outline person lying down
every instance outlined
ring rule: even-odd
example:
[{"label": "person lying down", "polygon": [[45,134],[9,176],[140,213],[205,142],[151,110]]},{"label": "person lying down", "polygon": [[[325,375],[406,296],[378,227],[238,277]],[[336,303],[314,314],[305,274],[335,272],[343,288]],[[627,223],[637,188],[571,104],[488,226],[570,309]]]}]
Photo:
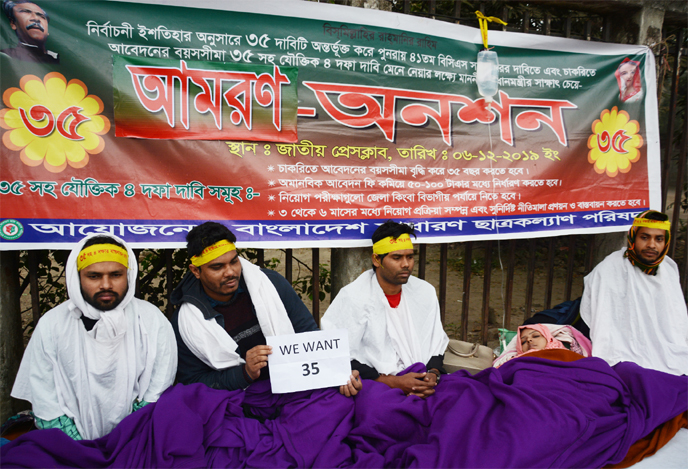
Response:
[{"label": "person lying down", "polygon": [[496,369],[513,358],[517,358],[539,350],[562,349],[569,350],[585,357],[591,356],[591,343],[585,336],[572,326],[565,325],[543,324],[533,324],[519,327],[518,332],[500,356],[494,361],[493,365]]}]

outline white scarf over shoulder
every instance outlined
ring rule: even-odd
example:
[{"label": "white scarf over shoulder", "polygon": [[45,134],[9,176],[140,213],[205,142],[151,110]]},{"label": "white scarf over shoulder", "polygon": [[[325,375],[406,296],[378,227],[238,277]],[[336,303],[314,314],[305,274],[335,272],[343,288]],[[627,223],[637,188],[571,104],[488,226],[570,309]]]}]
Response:
[{"label": "white scarf over shoulder", "polygon": [[[213,318],[206,320],[200,310],[192,304],[185,302],[180,308],[178,320],[180,334],[184,342],[195,356],[214,369],[218,370],[236,366],[245,362],[236,351],[238,346],[232,338],[220,324]],[[296,333],[276,289],[267,276],[255,265],[243,258],[239,257],[242,268],[242,274],[254,307],[260,328],[265,336],[287,335]]]},{"label": "white scarf over shoulder", "polygon": [[407,284],[402,286],[401,302],[397,308],[391,308],[373,270],[365,272],[353,282],[341,290],[324,315],[321,322],[322,329],[348,329],[351,358],[375,368],[379,373],[396,374],[411,365],[419,362],[425,364],[434,356],[443,355],[449,341],[441,323],[439,305],[434,287],[421,279],[411,276]]},{"label": "white scarf over shoulder", "polygon": [[658,269],[656,276],[647,275],[623,257],[625,248],[608,255],[584,280],[584,292],[580,310],[582,319],[590,326],[593,356],[600,357],[612,365],[624,361],[634,362],[643,367],[678,375],[688,374],[688,314],[680,285],[678,268],[672,259],[665,257]]},{"label": "white scarf over shoulder", "polygon": [[[13,397],[30,401],[36,416],[44,420],[52,420],[65,414],[73,419],[83,439],[95,439],[108,433],[125,417],[131,413],[134,399],[153,402],[173,383],[177,365],[176,343],[171,325],[159,309],[147,302],[134,298],[134,293],[138,269],[136,258],[129,247],[128,291],[119,306],[110,312],[97,310],[83,299],[76,264],[77,257],[85,242],[96,234],[83,239],[70,254],[66,268],[66,280],[69,300],[48,312],[40,320],[25,351],[12,392]],[[87,331],[81,319],[82,314],[98,321],[91,331]],[[121,239],[108,235],[125,245]]]}]

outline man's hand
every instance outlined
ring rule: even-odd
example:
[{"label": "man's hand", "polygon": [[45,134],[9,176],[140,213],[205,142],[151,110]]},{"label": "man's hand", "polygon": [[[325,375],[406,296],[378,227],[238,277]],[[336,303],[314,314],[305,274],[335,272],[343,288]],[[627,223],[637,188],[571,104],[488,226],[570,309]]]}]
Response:
[{"label": "man's hand", "polygon": [[434,388],[437,384],[437,375],[428,371],[423,379],[423,381],[428,384],[428,388],[423,391],[413,392],[409,394],[414,395],[419,397],[424,398],[435,393],[435,389]]},{"label": "man's hand", "polygon": [[391,387],[400,389],[407,395],[415,395],[422,398],[427,397],[435,392],[434,388],[436,385],[436,377],[434,376],[425,381],[425,379],[428,373],[408,373],[402,376],[382,375],[376,380],[386,384]]},{"label": "man's hand", "polygon": [[362,388],[362,381],[359,377],[359,370],[353,370],[349,380],[348,379],[347,384],[340,386],[339,390],[341,394],[345,395],[347,397],[352,397],[356,395]]},{"label": "man's hand", "polygon": [[437,383],[438,378],[436,374],[432,372],[427,372],[425,377],[424,380],[425,381],[434,385],[438,384]]},{"label": "man's hand", "polygon": [[246,372],[253,381],[259,378],[261,369],[267,366],[268,362],[268,357],[272,352],[272,347],[265,345],[259,345],[254,347],[247,352],[245,360],[246,361],[245,368]]}]

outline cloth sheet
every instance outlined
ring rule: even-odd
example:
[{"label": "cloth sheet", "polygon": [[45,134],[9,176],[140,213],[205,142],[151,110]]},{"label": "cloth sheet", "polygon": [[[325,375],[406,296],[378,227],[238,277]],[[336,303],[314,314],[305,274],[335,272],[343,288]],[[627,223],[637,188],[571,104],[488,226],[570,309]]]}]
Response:
[{"label": "cloth sheet", "polygon": [[[156,404],[150,404],[126,418],[108,436],[92,441],[74,441],[58,430],[33,431],[2,447],[2,467],[68,467],[111,468],[224,467],[334,467],[351,465],[351,450],[344,441],[353,423],[354,401],[343,396],[334,388],[280,395],[270,393],[270,382],[256,382],[246,390],[228,391],[214,390],[202,384],[178,385],[168,390]],[[246,413],[266,420],[249,418]]]},{"label": "cloth sheet", "polygon": [[[130,413],[135,399],[153,402],[173,383],[177,365],[176,341],[171,325],[157,307],[134,297],[138,266],[133,251],[127,247],[129,258],[128,279],[129,289],[118,307],[110,311],[101,311],[86,303],[82,296],[76,261],[84,243],[95,234],[84,238],[71,253],[66,265],[66,278],[69,300],[46,313],[39,322],[25,351],[12,391],[12,397],[31,401],[35,416],[48,421],[66,415],[73,419],[81,436],[86,439],[98,438],[108,433],[125,417]],[[90,332],[86,330],[81,319],[82,314],[98,321]],[[125,246],[121,239],[111,235]]]},{"label": "cloth sheet", "polygon": [[602,358],[612,365],[624,361],[631,361],[644,367],[679,375],[688,373],[688,314],[679,281],[679,273],[675,262],[667,256],[660,265],[656,276],[647,275],[623,257],[626,247],[607,256],[584,280],[585,285],[580,311],[582,319],[590,326],[593,356]]},{"label": "cloth sheet", "polygon": [[[321,329],[348,329],[350,356],[366,365],[374,367],[379,373],[396,374],[416,362],[427,363],[434,356],[443,355],[449,341],[441,323],[439,305],[434,287],[421,279],[411,276],[407,284],[402,286],[401,304],[399,308],[391,308],[377,280],[375,273],[372,269],[363,273],[353,282],[342,289],[330,306],[321,321]],[[391,321],[390,315],[404,316]],[[404,337],[410,334],[414,334],[414,341]]]},{"label": "cloth sheet", "polygon": [[[621,363],[612,368],[600,358],[583,358],[567,350],[547,350],[510,361],[498,369],[490,368],[472,376],[463,370],[443,377],[434,395],[424,400],[374,381],[365,380],[362,392],[352,400],[332,389],[273,396],[267,382],[254,383],[245,391],[216,391],[201,385],[177,386],[167,391],[155,405],[150,405],[126,418],[110,435],[94,441],[73,441],[56,430],[33,431],[0,448],[3,467],[430,467],[600,467],[623,460],[632,444],[666,421],[685,411],[688,405],[688,377],[647,370],[631,363]],[[245,416],[246,412],[268,419],[263,422]],[[418,363],[404,371],[418,371],[425,365]]]},{"label": "cloth sheet", "polygon": [[[632,443],[649,433],[658,425],[678,415],[688,404],[688,377],[680,377],[641,368],[631,363],[621,363],[612,369],[600,359],[584,358],[567,350],[547,350],[510,361],[498,369],[490,368],[471,377],[466,371],[460,371],[445,377],[436,388],[435,399],[417,400],[410,405],[402,405],[403,396],[371,382],[369,387],[381,388],[376,392],[362,393],[356,403],[356,423],[350,439],[355,449],[355,465],[359,467],[494,467],[501,468],[524,467],[600,467],[623,459]],[[560,357],[575,361],[567,362],[542,359]]]},{"label": "cloth sheet", "polygon": [[[213,318],[206,320],[199,308],[185,301],[181,307],[179,313],[179,332],[187,347],[201,360],[207,365],[217,370],[236,366],[245,362],[237,352],[237,344],[221,325]],[[257,266],[239,256],[242,269],[242,274],[255,309],[257,318],[262,331],[265,336],[285,335],[294,334],[294,329],[280,297],[275,287],[267,276]]]},{"label": "cloth sheet", "polygon": [[666,445],[653,455],[631,466],[634,469],[685,469],[688,464],[688,429],[685,428],[680,430]]},{"label": "cloth sheet", "polygon": [[[618,469],[630,467],[639,462],[656,454],[658,450],[662,450],[678,433],[682,429],[688,428],[688,411],[681,414],[659,426],[648,435],[637,441],[632,445],[625,458],[620,463],[607,465],[604,469]],[[688,463],[688,457],[683,459],[684,463]]]}]

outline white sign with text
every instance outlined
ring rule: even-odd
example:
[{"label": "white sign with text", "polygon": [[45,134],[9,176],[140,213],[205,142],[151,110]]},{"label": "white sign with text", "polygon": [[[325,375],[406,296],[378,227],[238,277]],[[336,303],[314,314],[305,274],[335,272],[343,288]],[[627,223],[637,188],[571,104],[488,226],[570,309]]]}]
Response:
[{"label": "white sign with text", "polygon": [[343,329],[333,330],[308,332],[291,335],[286,335],[266,337],[267,345],[272,346],[272,354],[268,356],[272,392],[278,394],[345,385],[351,374],[351,370],[348,339],[348,332]]}]

